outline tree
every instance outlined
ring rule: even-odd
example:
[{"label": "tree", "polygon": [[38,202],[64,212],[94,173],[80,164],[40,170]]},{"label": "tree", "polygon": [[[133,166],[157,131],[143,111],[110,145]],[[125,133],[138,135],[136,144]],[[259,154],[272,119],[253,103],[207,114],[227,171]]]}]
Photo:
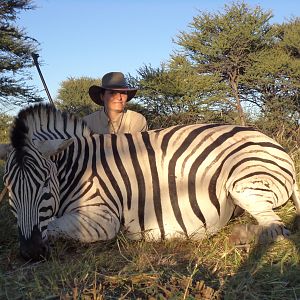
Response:
[{"label": "tree", "polygon": [[10,126],[11,126],[13,121],[13,117],[3,113],[0,113],[0,143],[8,143],[9,141]]},{"label": "tree", "polygon": [[293,102],[295,109],[297,113],[297,121],[300,126],[300,17],[297,17],[290,20],[289,22],[282,25],[283,35],[281,45],[285,50],[291,57],[290,63],[288,67],[290,71],[289,77],[291,84],[289,94],[289,96]]},{"label": "tree", "polygon": [[[224,111],[228,112],[228,107],[224,101],[226,86],[221,82],[219,76],[214,74],[199,74],[197,71],[184,56],[174,55],[168,63],[162,64],[159,68],[155,68],[145,65],[138,70],[138,75],[134,80],[133,85],[139,86],[137,97],[145,108],[144,116],[146,113],[150,128],[165,127],[177,124],[188,124],[200,122],[215,121],[225,121],[221,116]],[[217,91],[212,90],[213,85]],[[230,114],[223,114],[224,117]]]},{"label": "tree", "polygon": [[224,13],[201,13],[193,19],[188,32],[180,32],[175,41],[182,48],[172,55],[169,61],[156,68],[149,66],[144,66],[138,70],[136,81],[140,86],[139,97],[148,110],[150,122],[154,122],[155,127],[161,122],[163,126],[177,123],[210,122],[248,123],[254,124],[256,120],[262,120],[265,116],[268,121],[268,127],[277,126],[285,120],[290,120],[283,127],[289,127],[291,123],[297,127],[300,123],[300,99],[299,95],[300,81],[300,18],[295,18],[284,24],[269,24],[272,13],[262,11],[260,7],[250,8],[247,4],[238,2],[229,6],[225,5]]},{"label": "tree", "polygon": [[17,13],[22,10],[27,10],[35,8],[31,4],[31,0],[0,0],[0,104],[6,107],[13,105],[20,105],[43,100],[36,95],[36,91],[33,87],[26,85],[25,81],[30,78],[26,70],[32,66],[31,53],[37,50],[38,42],[34,39],[28,36],[24,30],[17,27],[15,24],[17,17]]},{"label": "tree", "polygon": [[191,32],[182,32],[178,35],[176,43],[182,47],[184,52],[198,69],[199,73],[206,74],[219,74],[222,80],[228,83],[230,90],[228,97],[235,106],[238,112],[241,124],[245,125],[245,117],[241,102],[241,84],[245,75],[252,66],[255,61],[256,55],[265,49],[272,47],[273,43],[273,37],[271,27],[269,21],[272,16],[271,12],[263,12],[260,7],[251,9],[246,3],[234,3],[230,6],[225,5],[224,13],[219,13],[213,14],[207,13],[203,13],[193,18],[193,22],[190,24]]},{"label": "tree", "polygon": [[89,96],[88,91],[90,86],[99,84],[100,80],[87,77],[83,77],[77,78],[71,77],[66,80],[62,82],[58,94],[56,101],[56,106],[60,109],[74,114],[81,117],[90,113],[94,111],[100,107],[93,102]]},{"label": "tree", "polygon": [[292,123],[298,124],[300,119],[300,82],[300,46],[297,44],[300,43],[300,19],[298,18],[280,25],[276,23],[273,28],[275,43],[271,49],[265,49],[256,55],[253,61],[252,68],[248,70],[243,79],[243,93],[252,101],[259,106],[261,111],[269,120],[273,119],[273,126],[276,127],[284,121]]}]

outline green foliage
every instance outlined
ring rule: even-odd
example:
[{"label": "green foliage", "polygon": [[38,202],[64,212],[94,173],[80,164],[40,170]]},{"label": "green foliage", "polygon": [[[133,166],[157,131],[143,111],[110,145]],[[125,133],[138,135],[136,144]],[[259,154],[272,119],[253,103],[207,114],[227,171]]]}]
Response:
[{"label": "green foliage", "polygon": [[263,12],[261,8],[257,7],[253,9],[243,2],[235,2],[231,6],[225,5],[224,13],[203,13],[193,18],[193,22],[190,24],[191,32],[181,32],[178,36],[177,44],[183,48],[183,51],[191,60],[200,73],[205,74],[218,74],[223,81],[227,83],[229,90],[228,96],[238,113],[241,125],[246,123],[244,113],[241,104],[241,83],[245,82],[244,76],[253,66],[254,59],[259,52],[271,47],[273,43],[273,37],[271,27],[269,21],[272,16],[270,12]]},{"label": "green foliage", "polygon": [[22,10],[26,10],[35,8],[31,4],[32,0],[17,0],[11,1],[1,0],[0,3],[0,83],[0,104],[7,109],[13,105],[21,105],[41,101],[42,99],[36,95],[36,91],[32,86],[27,86],[24,82],[30,78],[26,70],[32,66],[31,53],[37,50],[37,41],[27,35],[23,29],[18,28],[15,24],[18,12]]},{"label": "green foliage", "polygon": [[75,78],[71,77],[61,83],[61,86],[58,92],[58,96],[56,102],[57,107],[62,110],[69,112],[81,117],[86,115],[98,109],[100,107],[94,103],[91,99],[88,93],[90,86],[95,85],[99,85],[100,79],[94,79],[87,77]]},{"label": "green foliage", "polygon": [[9,141],[10,127],[13,121],[13,117],[2,113],[0,113],[0,143],[9,143]]},{"label": "green foliage", "polygon": [[[244,2],[235,2],[230,5],[226,5],[223,12],[213,13],[201,13],[193,18],[188,32],[180,32],[175,43],[182,47],[179,52],[172,55],[169,61],[156,68],[149,66],[144,66],[139,69],[137,78],[131,78],[140,88],[138,95],[146,109],[146,113],[150,122],[150,128],[164,127],[176,124],[202,122],[219,122],[248,124],[264,117],[278,121],[293,119],[292,123],[300,124],[299,120],[300,110],[299,84],[300,80],[300,52],[299,48],[300,34],[300,23],[299,18],[295,18],[284,24],[270,24],[271,12],[264,12],[259,6],[252,8]],[[284,102],[284,114],[281,106]]]},{"label": "green foliage", "polygon": [[[292,56],[296,58],[300,58],[300,17],[295,17],[297,18],[292,18],[289,22],[285,23],[280,26],[280,35],[282,43],[281,43],[285,50]],[[297,72],[300,72],[299,68]]]},{"label": "green foliage", "polygon": [[[220,82],[220,78],[212,74],[208,75],[204,75],[198,74],[197,70],[182,56],[177,55],[172,58],[169,64],[164,64],[158,68],[154,68],[150,66],[144,66],[138,70],[138,76],[130,79],[139,89],[137,96],[140,102],[145,108],[144,115],[147,117],[150,128],[166,127],[177,124],[189,124],[208,121],[224,121],[223,116],[228,115],[227,121],[231,120],[230,106],[225,98],[226,91],[226,86]],[[212,90],[213,85],[217,90]]]},{"label": "green foliage", "polygon": [[178,44],[183,47],[188,53],[192,60],[199,64],[199,68],[209,72],[217,71],[227,80],[234,72],[242,73],[248,68],[251,63],[251,59],[249,55],[265,48],[271,40],[269,21],[271,17],[271,13],[265,13],[258,7],[251,9],[247,4],[238,2],[231,5],[232,6],[225,5],[224,13],[218,13],[214,14],[208,13],[203,13],[193,18],[193,22],[190,25],[192,32],[188,33],[182,32],[178,37]]},{"label": "green foliage", "polygon": [[[262,51],[254,57],[252,67],[243,79],[243,92],[250,99],[259,106],[265,116],[269,118],[271,114],[274,114],[274,119],[281,115],[280,119],[289,121],[292,117],[292,122],[299,123],[300,103],[299,99],[300,65],[300,57],[295,46],[300,38],[300,19],[296,19],[286,24],[278,25],[274,26],[274,38],[278,42],[270,49],[266,49]],[[282,105],[285,107],[280,107]]]}]

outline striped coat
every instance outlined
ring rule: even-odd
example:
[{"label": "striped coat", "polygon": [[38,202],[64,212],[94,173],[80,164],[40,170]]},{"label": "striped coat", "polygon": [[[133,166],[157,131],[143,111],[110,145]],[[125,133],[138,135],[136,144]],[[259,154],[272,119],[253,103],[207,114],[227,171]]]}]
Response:
[{"label": "striped coat", "polygon": [[[10,192],[12,210],[17,217],[23,244],[32,244],[32,232],[36,232],[45,242],[48,234],[55,237],[62,236],[87,242],[112,239],[121,229],[132,239],[154,240],[175,237],[186,237],[199,239],[216,232],[227,224],[237,206],[247,210],[262,226],[271,226],[272,235],[284,235],[288,233],[279,217],[274,213],[273,208],[283,205],[292,195],[299,213],[300,209],[294,166],[290,157],[278,143],[252,128],[229,125],[209,124],[202,124],[183,126],[132,134],[93,134],[82,121],[62,113],[48,106],[39,105],[21,112],[16,120],[12,134],[12,142],[13,150],[10,154],[6,165],[5,182]],[[33,181],[33,168],[37,174]]]}]

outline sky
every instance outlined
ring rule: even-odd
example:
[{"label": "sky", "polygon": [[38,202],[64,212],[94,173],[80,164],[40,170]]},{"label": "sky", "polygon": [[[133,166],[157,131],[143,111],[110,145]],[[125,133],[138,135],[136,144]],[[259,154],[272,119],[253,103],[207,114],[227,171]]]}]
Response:
[{"label": "sky", "polygon": [[[232,2],[220,0],[126,0],[35,0],[36,9],[22,12],[18,15],[17,25],[25,30],[29,36],[35,38],[39,43],[39,61],[42,72],[52,98],[56,98],[62,82],[72,77],[77,78],[84,76],[95,78],[100,78],[106,73],[112,71],[118,71],[135,76],[138,69],[146,65],[157,67],[168,60],[171,54],[180,48],[173,42],[181,31],[189,31],[189,25],[195,16],[203,12],[219,13],[223,11],[224,5]],[[258,5],[266,11],[271,10],[274,16],[271,21],[278,23],[286,22],[290,17],[300,16],[300,0],[249,0],[245,2],[254,7]],[[27,85],[35,86],[40,91],[40,95],[48,99],[36,68],[31,68],[32,79]]]}]

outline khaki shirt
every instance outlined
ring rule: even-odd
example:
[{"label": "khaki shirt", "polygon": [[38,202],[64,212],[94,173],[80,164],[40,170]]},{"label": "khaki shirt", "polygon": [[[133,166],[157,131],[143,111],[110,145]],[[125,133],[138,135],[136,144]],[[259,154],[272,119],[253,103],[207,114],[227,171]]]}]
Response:
[{"label": "khaki shirt", "polygon": [[134,111],[129,110],[125,110],[118,118],[118,119],[114,121],[110,121],[103,108],[99,110],[82,118],[87,124],[90,129],[95,133],[101,134],[110,133],[128,133],[139,132],[148,130],[147,123],[145,117],[141,114]]}]

